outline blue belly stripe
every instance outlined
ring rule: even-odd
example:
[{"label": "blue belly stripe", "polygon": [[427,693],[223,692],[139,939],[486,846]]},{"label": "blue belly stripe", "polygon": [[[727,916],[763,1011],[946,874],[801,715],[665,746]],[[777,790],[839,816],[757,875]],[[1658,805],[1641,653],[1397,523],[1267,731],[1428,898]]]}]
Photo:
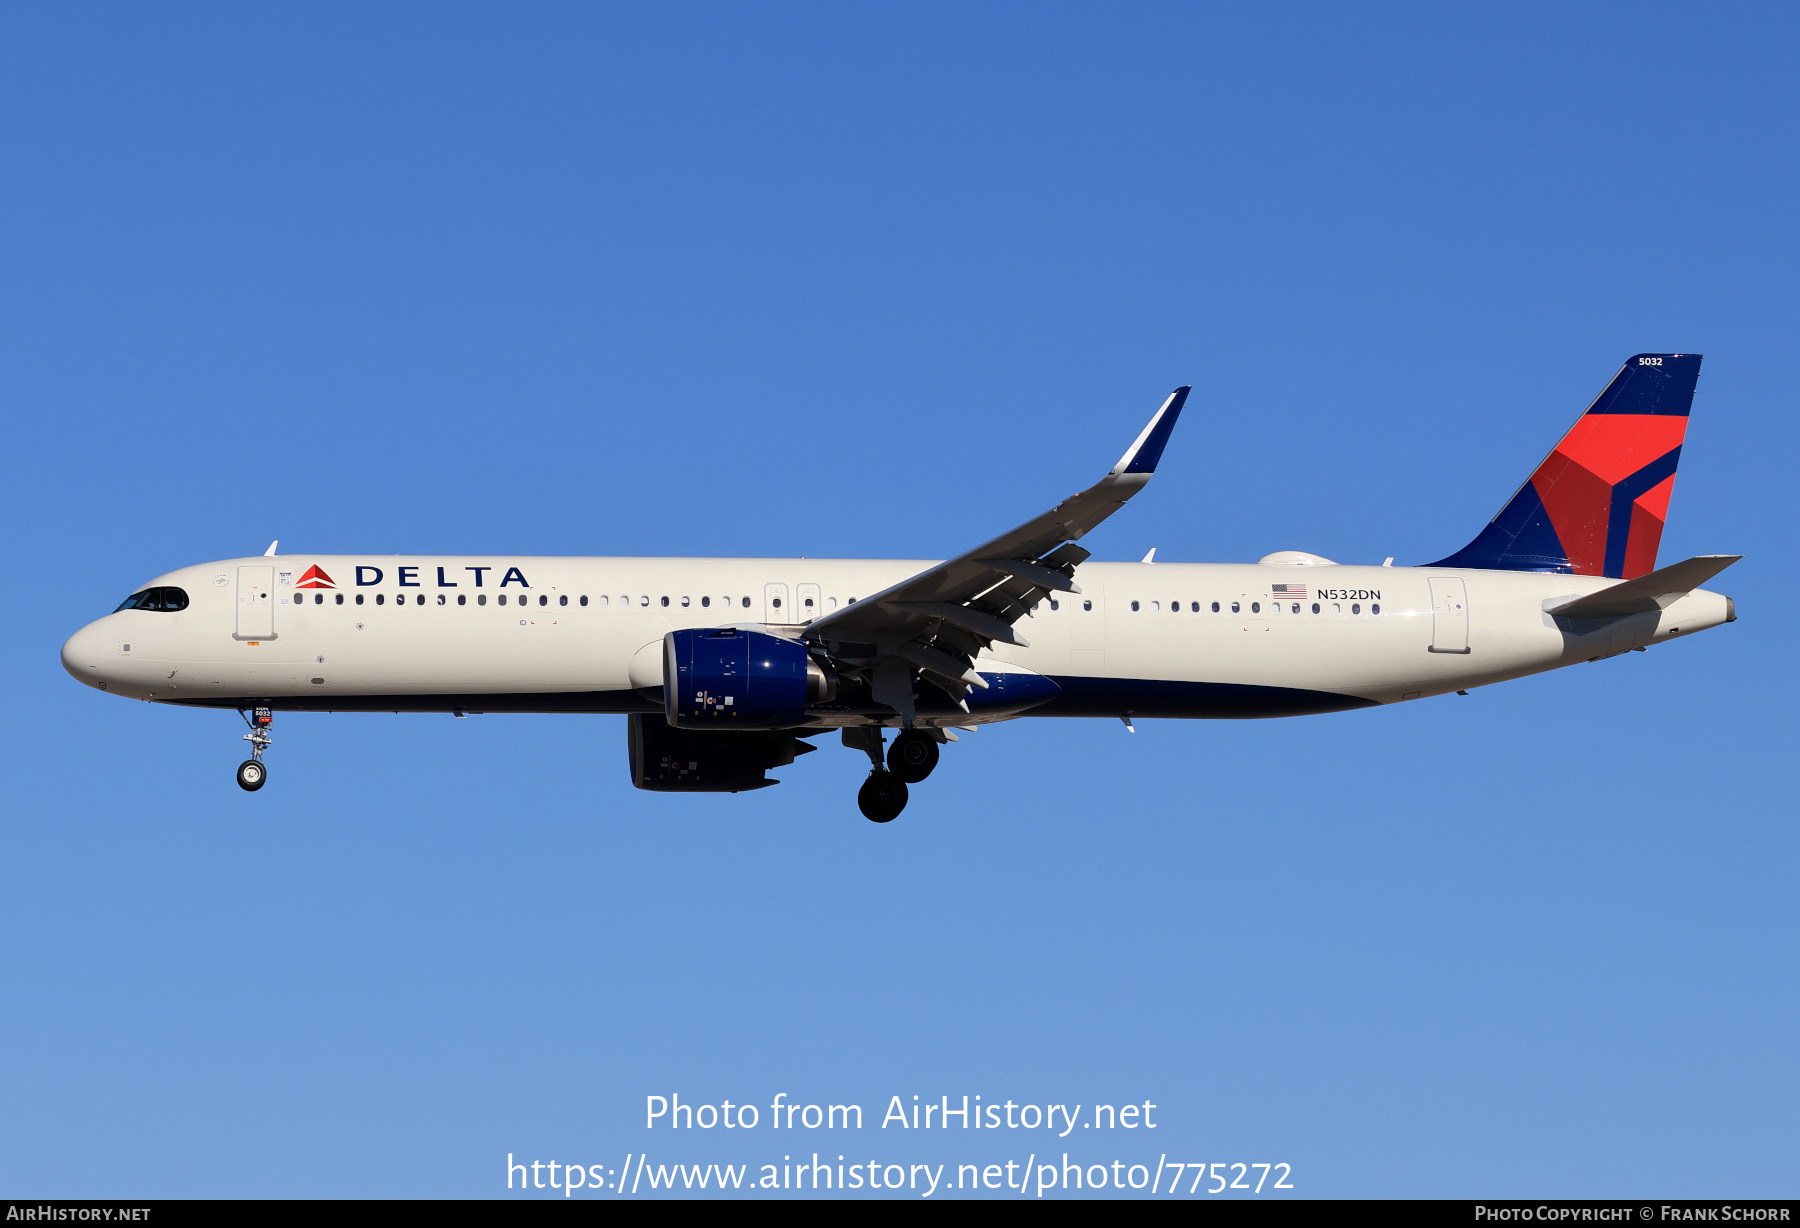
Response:
[{"label": "blue belly stripe", "polygon": [[[1373,700],[1314,690],[1227,683],[1060,676],[1047,676],[1059,693],[1020,714],[1027,717],[1114,718],[1126,714],[1147,718],[1206,719],[1252,719],[1329,713],[1378,706]],[[166,700],[178,706],[233,708],[268,706],[277,711],[475,712],[596,713],[661,712],[661,705],[638,691],[622,691],[443,695],[306,695],[279,697],[217,697]],[[1044,675],[1006,675],[1008,683],[1033,692],[1044,690]],[[921,715],[947,715],[954,710],[921,702]]]},{"label": "blue belly stripe", "polygon": [[1082,717],[1115,717],[1128,713],[1146,718],[1245,719],[1321,714],[1378,706],[1375,701],[1353,696],[1303,689],[1229,683],[1053,676],[1061,692],[1058,697],[1025,713],[1029,716]]}]

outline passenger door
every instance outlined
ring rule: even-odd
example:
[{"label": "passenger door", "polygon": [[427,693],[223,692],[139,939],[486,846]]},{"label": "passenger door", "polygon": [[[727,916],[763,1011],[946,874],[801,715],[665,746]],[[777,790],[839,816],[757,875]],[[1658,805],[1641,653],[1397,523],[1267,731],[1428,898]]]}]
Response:
[{"label": "passenger door", "polygon": [[274,639],[272,591],[274,583],[274,567],[270,565],[245,565],[238,568],[235,640],[265,640]]},{"label": "passenger door", "polygon": [[1467,599],[1464,581],[1460,578],[1448,577],[1432,577],[1429,581],[1432,604],[1432,643],[1428,651],[1436,653],[1466,654],[1470,652],[1468,629]]},{"label": "passenger door", "polygon": [[798,607],[790,621],[808,623],[819,617],[823,611],[820,585],[804,583],[797,586],[796,595]]}]

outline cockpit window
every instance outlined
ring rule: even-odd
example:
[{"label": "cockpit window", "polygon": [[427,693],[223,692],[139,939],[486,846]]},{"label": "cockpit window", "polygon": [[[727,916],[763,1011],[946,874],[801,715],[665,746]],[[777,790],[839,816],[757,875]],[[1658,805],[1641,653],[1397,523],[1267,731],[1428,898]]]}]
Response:
[{"label": "cockpit window", "polygon": [[185,591],[177,587],[168,586],[147,589],[133,594],[120,604],[114,612],[133,609],[163,612],[174,612],[186,609],[190,601]]}]

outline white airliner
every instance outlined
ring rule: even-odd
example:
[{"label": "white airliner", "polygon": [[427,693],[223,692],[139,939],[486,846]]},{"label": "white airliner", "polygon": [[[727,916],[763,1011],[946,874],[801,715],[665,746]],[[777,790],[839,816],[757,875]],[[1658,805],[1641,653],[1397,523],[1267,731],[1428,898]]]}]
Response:
[{"label": "white airliner", "polygon": [[310,555],[238,558],[186,567],[157,577],[63,645],[62,664],[80,682],[127,698],[239,710],[250,726],[251,757],[237,771],[245,791],[262,787],[273,711],[566,712],[627,714],[630,779],[648,791],[739,792],[779,783],[765,773],[815,748],[806,739],[834,731],[873,762],[858,805],[875,822],[893,820],[959,729],[1021,717],[1248,718],[1325,713],[1422,699],[1639,649],[1735,620],[1732,601],[1698,587],[1740,556],[1702,556],[1656,570],[1655,558],[1701,360],[1699,355],[1634,355],[1479,537],[1454,555],[1422,567],[1353,566],[1291,550],[1248,564],[1099,563],[1075,543],[1148,483],[1190,390],[1176,389],[1106,477],[1037,518],[947,562],[880,560]]}]

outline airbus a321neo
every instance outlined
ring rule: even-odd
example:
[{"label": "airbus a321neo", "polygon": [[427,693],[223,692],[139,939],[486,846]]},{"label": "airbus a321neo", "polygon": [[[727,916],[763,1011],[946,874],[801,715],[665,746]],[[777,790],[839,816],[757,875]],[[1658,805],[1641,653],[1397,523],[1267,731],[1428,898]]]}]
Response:
[{"label": "airbus a321neo", "polygon": [[1699,354],[1634,355],[1489,524],[1463,549],[1424,567],[1354,566],[1291,550],[1247,564],[1100,563],[1076,543],[1148,484],[1190,391],[1173,391],[1110,473],[1049,511],[948,561],[476,556],[267,555],[186,566],[153,579],[63,645],[62,664],[81,683],[133,700],[240,710],[252,751],[237,773],[244,790],[261,789],[274,711],[625,713],[631,782],[642,790],[735,793],[779,783],[767,777],[833,731],[872,762],[858,805],[876,823],[894,819],[960,728],[1028,717],[1253,718],[1319,714],[1418,700],[1652,646],[1735,620],[1732,600],[1699,587],[1740,556],[1704,555],[1658,569],[1655,562],[1700,366]]}]

